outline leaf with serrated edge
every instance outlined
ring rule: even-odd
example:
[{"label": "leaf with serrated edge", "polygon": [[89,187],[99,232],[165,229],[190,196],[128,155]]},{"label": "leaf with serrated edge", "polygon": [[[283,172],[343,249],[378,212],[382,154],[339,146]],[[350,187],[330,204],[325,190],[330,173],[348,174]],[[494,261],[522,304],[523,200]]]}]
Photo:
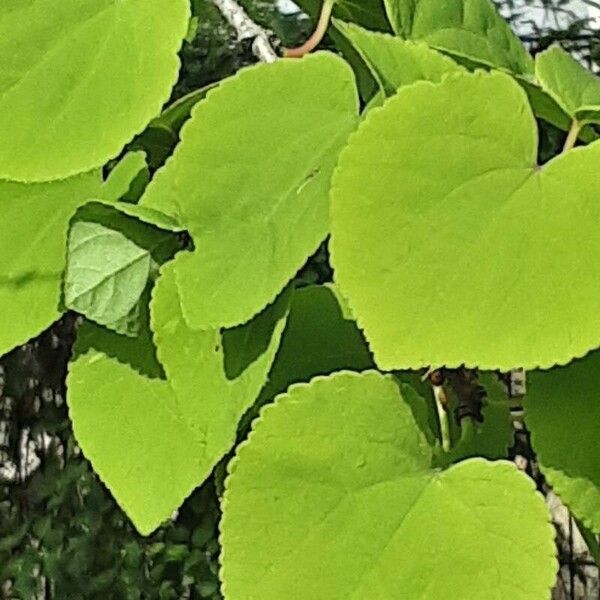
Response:
[{"label": "leaf with serrated edge", "polygon": [[58,182],[39,184],[23,184],[8,182],[0,182],[0,305],[0,356],[42,332],[61,315],[59,309],[62,271],[64,270],[67,234],[70,220],[79,206],[99,193],[101,182],[100,173],[89,173]]},{"label": "leaf with serrated edge", "polygon": [[446,0],[442,3],[438,0],[385,0],[386,9],[393,28],[396,33],[407,39],[421,40],[433,47],[448,53],[486,66],[506,68],[516,74],[533,74],[533,60],[519,39],[510,28],[507,22],[499,13],[491,0]]},{"label": "leaf with serrated edge", "polygon": [[209,474],[214,466],[234,444],[238,421],[258,395],[274,357],[285,321],[286,298],[281,298],[269,308],[272,321],[269,346],[237,379],[229,380],[225,374],[222,338],[218,331],[192,331],[184,324],[174,281],[173,263],[167,263],[154,291],[152,303],[152,323],[158,355],[167,375],[168,380],[150,378],[119,360],[119,344],[110,343],[113,357],[93,348],[93,340],[87,339],[86,344],[90,349],[71,363],[68,378],[68,403],[77,441],[96,471],[141,533],[147,535],[160,525]]},{"label": "leaf with serrated edge", "polygon": [[531,433],[532,445],[538,457],[542,471],[560,498],[579,519],[596,532],[600,532],[600,454],[598,446],[600,431],[600,352],[597,351],[567,366],[545,371],[535,371],[527,373],[527,393],[525,401],[525,421]]},{"label": "leaf with serrated edge", "polygon": [[144,289],[150,273],[151,261],[151,253],[150,249],[139,246],[120,231],[95,222],[77,221],[72,225],[69,235],[67,268],[65,275],[64,294],[66,306],[101,324],[105,325],[123,318],[130,313],[138,301]]},{"label": "leaf with serrated edge", "polygon": [[0,6],[0,178],[22,181],[38,181],[58,179],[101,166],[114,156],[160,112],[161,107],[168,99],[178,75],[179,63],[177,54],[187,30],[190,10],[188,0],[60,0],[39,0],[24,2],[20,0],[4,0]]},{"label": "leaf with serrated edge", "polygon": [[448,73],[464,70],[457,63],[423,43],[408,41],[388,34],[369,31],[353,24],[336,21],[336,28],[349,40],[372,71],[373,75],[378,80],[388,96],[394,95],[401,86],[410,84],[420,80],[438,82]]},{"label": "leaf with serrated edge", "polygon": [[583,122],[600,122],[600,78],[588,70],[559,46],[555,45],[536,56],[535,69],[537,78],[545,91],[573,118]]},{"label": "leaf with serrated edge", "polygon": [[283,60],[273,64],[254,66],[223,82],[197,105],[182,131],[182,141],[172,157],[149,185],[141,203],[175,216],[191,235],[198,251],[185,255],[178,263],[176,273],[185,318],[193,328],[230,327],[245,322],[275,298],[328,234],[328,199],[331,175],[339,152],[357,123],[357,97],[352,72],[344,61],[330,53],[319,52],[299,60]]},{"label": "leaf with serrated edge", "polygon": [[247,442],[239,446],[226,483],[221,528],[223,589],[226,600],[309,598],[313,600],[389,600],[393,598],[535,600],[548,596],[556,571],[554,533],[543,498],[536,492],[534,484],[511,463],[471,459],[443,471],[430,469],[432,453],[391,377],[372,372],[361,374],[344,372],[295,386],[262,411]]},{"label": "leaf with serrated edge", "polygon": [[600,344],[600,244],[596,224],[600,218],[598,199],[600,144],[596,143],[561,154],[540,168],[536,163],[537,145],[536,124],[523,91],[507,74],[482,72],[451,75],[438,85],[422,82],[403,88],[381,108],[368,116],[341,155],[332,190],[332,239],[330,245],[336,280],[367,337],[379,368],[386,370],[430,366],[477,366],[485,370],[545,367],[565,363]]}]

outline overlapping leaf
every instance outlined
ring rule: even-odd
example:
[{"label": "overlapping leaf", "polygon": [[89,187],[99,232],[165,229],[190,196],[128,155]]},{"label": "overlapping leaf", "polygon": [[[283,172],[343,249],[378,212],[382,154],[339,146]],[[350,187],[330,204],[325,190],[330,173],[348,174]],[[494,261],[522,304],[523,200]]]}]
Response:
[{"label": "overlapping leaf", "polygon": [[385,0],[388,16],[394,30],[399,35],[408,39],[423,40],[432,46],[448,53],[482,65],[505,68],[516,74],[531,74],[533,70],[533,60],[519,39],[511,30],[504,18],[500,16],[491,0],[446,0],[442,3],[438,0]]},{"label": "overlapping leaf", "polygon": [[173,256],[177,248],[177,239],[171,232],[156,229],[98,203],[92,203],[79,212],[70,229],[67,253],[67,265],[64,284],[64,299],[66,307],[79,312],[95,322],[120,331],[135,333],[136,327],[130,326],[135,319],[138,303],[149,279],[157,271],[158,266]]},{"label": "overlapping leaf", "polygon": [[402,86],[421,80],[439,82],[445,74],[461,70],[460,66],[452,60],[422,43],[408,41],[384,33],[380,33],[367,30],[350,23],[336,22],[336,26],[349,40],[370,68],[388,96],[392,95]]},{"label": "overlapping leaf", "polygon": [[600,532],[600,455],[598,444],[600,433],[600,353],[596,351],[582,359],[575,361],[568,366],[554,369],[548,372],[536,371],[528,373],[525,419],[532,436],[532,444],[537,454],[543,473],[556,492],[573,513],[594,531]]},{"label": "overlapping leaf", "polygon": [[578,62],[559,46],[555,45],[536,56],[535,68],[537,77],[543,88],[561,107],[571,117],[581,122],[600,122],[600,79]]},{"label": "overlapping leaf", "polygon": [[[284,295],[245,328],[262,353],[250,352],[248,346],[230,345],[225,349],[224,335],[217,331],[192,331],[183,321],[174,279],[173,262],[165,266],[155,289],[152,304],[152,324],[160,365],[156,362],[149,338],[124,339],[95,326],[78,341],[80,355],[70,366],[67,398],[77,440],[97,472],[141,533],[148,534],[172,514],[190,492],[207,477],[216,463],[234,444],[238,420],[255,400],[264,382],[277,348],[284,324],[288,297]],[[238,363],[245,361],[243,372],[231,379],[225,369],[226,352],[242,354],[233,360]],[[168,380],[161,379],[161,364]],[[261,322],[256,334],[257,321]]]},{"label": "overlapping leaf", "polygon": [[188,25],[189,5],[187,0],[62,0],[58,2],[51,0],[5,0],[0,7],[0,178],[22,181],[38,181],[62,178],[100,166],[113,156],[158,113],[169,96],[179,70],[177,54]]},{"label": "overlapping leaf", "polygon": [[499,72],[449,75],[441,84],[418,83],[401,89],[383,108],[368,115],[340,158],[332,193],[332,259],[337,280],[368,340],[378,365],[384,369],[469,365],[487,369],[533,368],[565,363],[600,344],[600,241],[596,229],[600,213],[598,200],[600,144],[567,152],[541,167],[536,164],[537,142],[536,125],[524,93],[510,77]]},{"label": "overlapping leaf", "polygon": [[263,411],[247,442],[239,448],[226,484],[221,530],[224,595],[229,600],[308,598],[315,600],[418,598],[497,598],[501,600],[536,600],[548,596],[556,569],[554,535],[543,500],[535,491],[533,483],[508,462],[491,463],[473,458],[443,471],[430,470],[432,454],[392,378],[372,372],[364,374],[341,373],[294,387]]},{"label": "overlapping leaf", "polygon": [[142,200],[142,205],[158,209],[177,218],[193,237],[196,251],[178,261],[176,273],[185,319],[194,327],[233,326],[248,320],[276,296],[328,233],[328,198],[331,175],[339,152],[357,121],[357,98],[351,70],[341,59],[329,53],[318,53],[299,60],[283,60],[274,64],[250,67],[222,84],[196,106],[191,120],[182,129],[182,140],[173,157],[154,179]]},{"label": "overlapping leaf", "polygon": [[0,306],[0,355],[27,341],[48,327],[60,314],[59,308],[61,287],[61,277],[65,262],[66,242],[69,222],[79,206],[100,193],[101,181],[99,173],[89,173],[58,182],[39,184],[0,183]]}]

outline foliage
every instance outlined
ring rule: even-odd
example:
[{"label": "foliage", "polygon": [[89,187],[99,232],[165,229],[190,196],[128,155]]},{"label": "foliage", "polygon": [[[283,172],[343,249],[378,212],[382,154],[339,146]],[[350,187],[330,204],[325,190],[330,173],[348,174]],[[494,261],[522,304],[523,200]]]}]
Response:
[{"label": "foliage", "polygon": [[[574,361],[600,345],[598,220],[600,85],[594,76],[556,46],[532,57],[489,0],[426,0],[385,0],[359,5],[339,0],[331,30],[330,51],[243,68],[228,78],[214,72],[239,69],[248,55],[219,63],[217,51],[209,75],[194,67],[215,8],[203,2],[152,3],[66,0],[54,11],[47,0],[26,4],[10,1],[0,8],[0,64],[7,63],[0,84],[0,200],[2,239],[0,345],[9,372],[37,343],[17,349],[70,310],[48,338],[70,374],[40,388],[35,377],[5,383],[6,412],[22,415],[21,429],[5,433],[7,457],[35,438],[42,449],[36,471],[21,463],[5,476],[8,501],[0,503],[3,594],[20,597],[219,597],[216,555],[225,599],[268,598],[514,598],[547,598],[556,570],[553,532],[543,500],[530,480],[506,460],[511,438],[508,400],[491,371],[527,368],[532,383],[526,413],[547,479],[581,520],[598,533],[599,496],[595,457],[596,354]],[[50,431],[35,420],[40,396],[54,420]],[[559,441],[581,433],[576,454]],[[80,450],[115,499],[108,499]],[[220,507],[222,549],[214,539]],[[174,85],[180,57],[185,81]]]}]

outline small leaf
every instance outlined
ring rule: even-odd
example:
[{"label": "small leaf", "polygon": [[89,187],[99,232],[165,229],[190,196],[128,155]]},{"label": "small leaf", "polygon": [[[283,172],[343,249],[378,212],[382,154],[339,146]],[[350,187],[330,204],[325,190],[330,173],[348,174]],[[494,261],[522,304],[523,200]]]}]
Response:
[{"label": "small leaf", "polygon": [[451,59],[430,48],[424,43],[407,41],[390,35],[366,30],[354,25],[337,21],[336,26],[350,41],[370,68],[388,96],[394,95],[401,86],[410,84],[420,80],[439,82],[445,74],[458,71],[463,69]]},{"label": "small leaf", "polygon": [[79,312],[95,322],[123,331],[128,331],[130,322],[148,280],[156,266],[174,254],[176,240],[172,233],[155,229],[114,212],[100,204],[91,204],[76,218],[69,233],[68,251],[64,287],[64,298],[66,307]]},{"label": "small leaf", "polygon": [[58,182],[39,184],[23,184],[0,181],[0,304],[0,356],[37,335],[60,316],[59,308],[62,272],[64,268],[66,242],[69,223],[76,210],[90,198],[99,195],[101,181],[99,173],[89,173]]},{"label": "small leaf", "polygon": [[[153,362],[153,350],[148,337],[132,339],[122,338],[97,326],[87,327],[78,341],[77,356],[69,368],[67,399],[77,441],[99,475],[140,532],[146,536],[172,514],[195,487],[203,482],[216,464],[235,442],[238,421],[257,397],[273,360],[285,322],[288,298],[284,295],[265,311],[271,320],[269,346],[235,380],[229,380],[225,372],[222,336],[218,331],[192,331],[182,319],[172,262],[164,266],[153,295],[152,308],[152,323],[158,355],[168,379],[159,379],[161,367]],[[227,351],[238,352],[234,346]],[[147,357],[139,362],[141,354]]]},{"label": "small leaf", "polygon": [[178,262],[176,273],[185,318],[193,328],[230,327],[245,322],[275,298],[328,234],[328,202],[330,179],[339,152],[358,120],[356,92],[351,71],[341,59],[329,53],[318,53],[299,60],[282,60],[273,64],[250,67],[222,83],[197,105],[191,119],[182,129],[182,140],[173,157],[152,181],[141,203],[173,216],[189,231],[198,250],[184,256]]},{"label": "small leaf", "polygon": [[581,122],[600,122],[600,78],[588,70],[559,46],[555,44],[547,50],[536,55],[535,69],[537,77],[543,88],[561,107],[567,114]]},{"label": "small leaf", "polygon": [[566,366],[546,371],[534,371],[527,374],[527,394],[525,404],[525,421],[531,433],[532,445],[538,457],[543,474],[562,500],[579,519],[596,532],[600,532],[600,455],[598,449],[598,441],[600,433],[600,352],[596,351]]},{"label": "small leaf", "polygon": [[422,40],[431,46],[452,55],[470,60],[481,65],[505,68],[516,74],[531,74],[533,70],[533,61],[526,49],[490,0],[446,0],[442,3],[438,0],[384,0],[389,19],[395,32],[406,39]]},{"label": "small leaf", "polygon": [[465,365],[486,370],[545,367],[565,363],[600,345],[600,242],[595,225],[600,219],[598,198],[600,147],[597,143],[562,154],[541,167],[537,165],[537,126],[523,90],[507,74],[478,72],[453,74],[438,84],[420,82],[403,88],[380,109],[370,112],[340,157],[332,188],[332,236],[330,247],[336,280],[366,336],[379,367],[385,370]]},{"label": "small leaf", "polygon": [[118,154],[124,145],[156,116],[169,96],[179,70],[178,51],[187,30],[190,10],[188,0],[72,0],[23,2],[19,0],[4,0],[0,8],[0,178],[22,181],[37,181],[58,179],[99,167]]},{"label": "small leaf", "polygon": [[548,596],[556,573],[554,534],[543,498],[536,492],[533,482],[508,462],[491,463],[474,458],[442,471],[430,469],[432,453],[393,379],[371,371],[363,374],[341,373],[295,386],[262,411],[247,442],[239,447],[226,483],[221,525],[223,594],[229,600],[300,598],[323,600],[414,598],[496,598],[504,600],[537,600]]}]

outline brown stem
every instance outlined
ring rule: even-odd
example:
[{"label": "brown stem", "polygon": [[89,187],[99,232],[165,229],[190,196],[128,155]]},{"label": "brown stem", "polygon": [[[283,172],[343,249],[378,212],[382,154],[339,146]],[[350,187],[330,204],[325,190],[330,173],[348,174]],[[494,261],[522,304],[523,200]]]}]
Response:
[{"label": "brown stem", "polygon": [[335,0],[324,0],[322,7],[321,12],[317,26],[313,33],[305,43],[298,47],[289,49],[284,49],[283,54],[284,57],[293,58],[299,58],[309,53],[317,47],[324,37],[328,28]]}]

